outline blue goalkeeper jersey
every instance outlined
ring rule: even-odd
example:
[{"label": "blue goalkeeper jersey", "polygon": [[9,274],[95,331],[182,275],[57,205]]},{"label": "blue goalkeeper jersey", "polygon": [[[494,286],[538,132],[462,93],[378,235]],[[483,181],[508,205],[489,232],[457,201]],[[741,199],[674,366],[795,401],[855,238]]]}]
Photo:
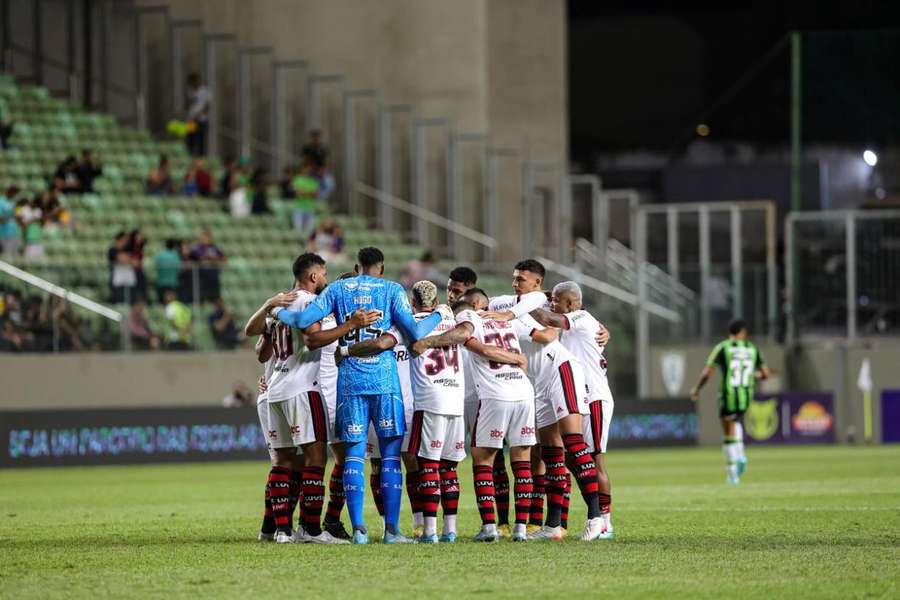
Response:
[{"label": "blue goalkeeper jersey", "polygon": [[[357,309],[381,311],[381,319],[364,329],[354,331],[338,340],[340,346],[349,346],[361,341],[377,338],[395,326],[412,342],[428,334],[442,320],[438,312],[419,322],[415,320],[405,290],[397,283],[366,275],[361,275],[354,278],[339,280],[329,284],[323,293],[303,311],[282,310],[278,314],[278,319],[294,328],[304,329],[333,313],[339,324],[344,323]],[[373,356],[344,358],[339,367],[337,388],[342,397],[375,394],[402,394],[393,350],[388,350]]]}]

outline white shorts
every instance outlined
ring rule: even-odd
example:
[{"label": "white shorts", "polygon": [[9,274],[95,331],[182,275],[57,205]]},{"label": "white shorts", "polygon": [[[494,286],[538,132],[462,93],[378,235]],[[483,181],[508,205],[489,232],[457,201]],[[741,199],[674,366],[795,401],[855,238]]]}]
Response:
[{"label": "white shorts", "polygon": [[472,431],[473,447],[502,448],[504,440],[512,447],[532,446],[536,444],[534,403],[532,400],[510,401],[488,399],[480,401]]},{"label": "white shorts", "polygon": [[581,366],[570,361],[566,361],[561,364],[551,380],[540,388],[535,387],[535,404],[536,424],[539,429],[556,423],[570,414],[588,415],[589,411],[589,406],[587,402],[587,390],[584,374]]},{"label": "white shorts", "polygon": [[465,432],[464,417],[460,415],[444,415],[423,411],[416,411],[413,416],[412,424],[410,431],[408,451],[420,457],[436,461],[445,460],[459,462],[465,458]]},{"label": "white shorts", "polygon": [[266,402],[267,438],[272,448],[278,449],[305,445],[314,442],[327,442],[330,437],[328,428],[325,403],[319,391],[308,391],[288,400],[272,402]]},{"label": "white shorts", "polygon": [[270,458],[274,462],[276,459],[276,455],[268,435],[268,409],[266,400],[262,400],[257,403],[257,407],[258,415],[264,439],[266,440],[267,448]]},{"label": "white shorts", "polygon": [[329,435],[329,444],[341,443],[339,437],[334,433],[335,429],[336,397],[336,389],[325,385],[320,380],[320,390],[325,403],[327,416],[327,424]]},{"label": "white shorts", "polygon": [[[467,434],[471,435],[478,409],[478,397],[473,395],[474,396],[466,396],[464,404],[464,418],[465,430]],[[470,446],[471,444],[471,438],[470,440]]]},{"label": "white shorts", "polygon": [[584,439],[590,454],[606,453],[609,433],[609,428],[614,409],[614,403],[612,399],[605,399],[591,402],[589,406],[589,416],[583,420],[583,427]]},{"label": "white shorts", "polygon": [[[414,410],[413,407],[413,399],[404,397],[403,400],[405,422],[406,426],[401,448],[401,452],[407,452],[410,438],[410,432]],[[376,432],[372,423],[370,422],[367,437],[366,459],[381,459],[380,449]]]}]

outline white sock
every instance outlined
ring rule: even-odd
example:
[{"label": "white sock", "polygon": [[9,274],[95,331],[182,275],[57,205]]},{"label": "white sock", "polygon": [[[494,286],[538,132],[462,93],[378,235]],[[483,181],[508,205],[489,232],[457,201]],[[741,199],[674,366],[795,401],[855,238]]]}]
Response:
[{"label": "white sock", "polygon": [[741,423],[735,423],[735,429],[734,438],[738,441],[734,444],[737,448],[737,455],[740,461],[746,459],[744,448],[743,435],[743,428]]},{"label": "white sock", "polygon": [[443,534],[447,535],[451,533],[456,534],[457,532],[456,524],[457,520],[457,515],[455,514],[453,515],[444,515],[443,520]]},{"label": "white sock", "polygon": [[605,526],[607,530],[612,528],[611,527],[611,512],[607,512],[609,513],[604,513],[603,512],[602,517],[604,520]]},{"label": "white sock", "polygon": [[419,527],[424,525],[424,517],[422,512],[416,512],[412,514],[413,518],[413,528]]},{"label": "white sock", "polygon": [[726,443],[723,444],[723,453],[725,457],[727,468],[730,475],[736,473],[736,464],[739,457],[737,444],[726,438]]},{"label": "white sock", "polygon": [[424,517],[424,535],[428,535],[428,536],[436,534],[437,521],[437,517],[432,517]]}]

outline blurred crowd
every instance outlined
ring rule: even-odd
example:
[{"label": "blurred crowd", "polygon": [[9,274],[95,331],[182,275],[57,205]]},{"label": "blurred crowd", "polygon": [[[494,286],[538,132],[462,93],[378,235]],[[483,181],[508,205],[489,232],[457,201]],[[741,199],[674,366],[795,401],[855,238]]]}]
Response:
[{"label": "blurred crowd", "polygon": [[52,295],[48,299],[37,295],[25,296],[14,289],[0,293],[0,352],[32,352],[79,351],[96,349],[99,342],[94,331],[73,311],[67,300]]}]

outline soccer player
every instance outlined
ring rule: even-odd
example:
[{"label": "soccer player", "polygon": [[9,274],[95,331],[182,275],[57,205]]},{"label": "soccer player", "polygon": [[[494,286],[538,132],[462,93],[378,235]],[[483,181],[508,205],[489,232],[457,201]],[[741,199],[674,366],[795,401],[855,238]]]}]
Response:
[{"label": "soccer player", "polygon": [[[275,542],[288,543],[295,541],[326,544],[346,543],[321,530],[321,516],[324,497],[324,469],[326,458],[326,444],[329,438],[326,408],[318,386],[319,348],[339,335],[347,333],[366,321],[366,314],[359,310],[342,327],[321,333],[319,323],[314,323],[299,331],[282,323],[275,323],[272,330],[272,350],[275,363],[267,380],[266,413],[268,438],[276,455],[276,464],[270,473],[269,484],[277,530]],[[298,257],[293,264],[295,298],[289,306],[300,311],[314,301],[327,284],[327,272],[324,260],[316,254],[307,253]],[[305,462],[302,474],[301,492],[303,498],[301,506],[302,524],[293,535],[290,526],[290,513],[284,503],[276,501],[276,492],[290,489],[290,468],[293,455],[297,453],[296,447],[302,448]],[[265,312],[272,306],[267,302],[251,318],[245,326],[245,332],[252,335],[259,331],[260,322],[265,329]]]},{"label": "soccer player", "polygon": [[758,349],[748,338],[747,324],[741,320],[736,320],[729,324],[729,337],[716,345],[710,354],[697,383],[691,391],[691,399],[696,402],[699,398],[700,389],[706,384],[715,368],[719,368],[721,376],[719,395],[720,416],[724,434],[723,447],[726,462],[728,483],[739,484],[740,478],[747,466],[747,459],[744,450],[742,426],[740,420],[753,397],[756,379],[767,379],[771,374]]},{"label": "soccer player", "polygon": [[580,363],[558,340],[558,330],[551,328],[545,328],[527,314],[520,318],[510,321],[519,337],[520,345],[528,360],[528,374],[535,390],[535,413],[542,458],[546,470],[547,516],[541,529],[529,535],[530,539],[562,540],[563,536],[562,520],[566,490],[567,465],[571,466],[583,498],[587,504],[588,516],[581,539],[587,541],[595,539],[605,528],[599,505],[597,470],[583,438],[583,416],[589,414],[584,373]]},{"label": "soccer player", "polygon": [[[387,351],[372,357],[352,357],[341,362],[338,371],[338,398],[335,427],[346,447],[344,478],[344,490],[353,528],[353,542],[360,544],[368,543],[368,533],[363,517],[364,493],[364,469],[367,430],[370,420],[375,426],[382,458],[381,488],[385,507],[384,543],[408,543],[407,539],[400,534],[398,526],[402,483],[400,452],[405,425],[398,373],[394,353]],[[399,284],[383,280],[384,254],[376,248],[368,247],[357,252],[356,277],[335,282],[302,312],[275,308],[271,313],[285,324],[303,329],[333,313],[339,325],[345,322],[358,309],[381,311],[381,317],[376,323],[342,338],[338,350],[345,358],[349,347],[357,342],[378,337],[395,323],[410,340],[414,341],[430,332],[441,318],[436,314],[417,323],[413,317],[405,291]]]},{"label": "soccer player", "polygon": [[488,302],[486,294],[476,287],[464,294],[454,307],[457,325],[452,331],[422,339],[413,346],[416,354],[423,354],[427,349],[463,344],[470,353],[471,375],[474,379],[479,400],[479,404],[471,436],[475,491],[483,526],[474,541],[495,542],[498,534],[494,511],[495,491],[493,474],[495,455],[506,440],[510,448],[511,465],[514,474],[515,522],[511,535],[512,541],[525,541],[527,520],[533,484],[530,459],[531,448],[536,442],[534,430],[534,390],[525,373],[527,360],[521,351],[515,331],[509,323],[483,320],[476,311],[486,309]]},{"label": "soccer player", "polygon": [[[603,354],[603,347],[597,343],[599,330],[605,329],[591,314],[582,308],[582,294],[580,286],[576,282],[567,281],[556,285],[552,291],[551,312],[540,308],[530,314],[543,326],[559,328],[559,340],[578,360],[584,369],[589,403],[589,416],[584,420],[583,433],[587,448],[595,463],[598,481],[600,510],[603,521],[601,532],[594,529],[585,532],[589,539],[613,539],[613,530],[611,519],[611,485],[604,458],[607,446],[609,426],[613,414],[614,404],[607,377],[607,364]],[[569,468],[574,474],[577,468],[569,463]]]}]

